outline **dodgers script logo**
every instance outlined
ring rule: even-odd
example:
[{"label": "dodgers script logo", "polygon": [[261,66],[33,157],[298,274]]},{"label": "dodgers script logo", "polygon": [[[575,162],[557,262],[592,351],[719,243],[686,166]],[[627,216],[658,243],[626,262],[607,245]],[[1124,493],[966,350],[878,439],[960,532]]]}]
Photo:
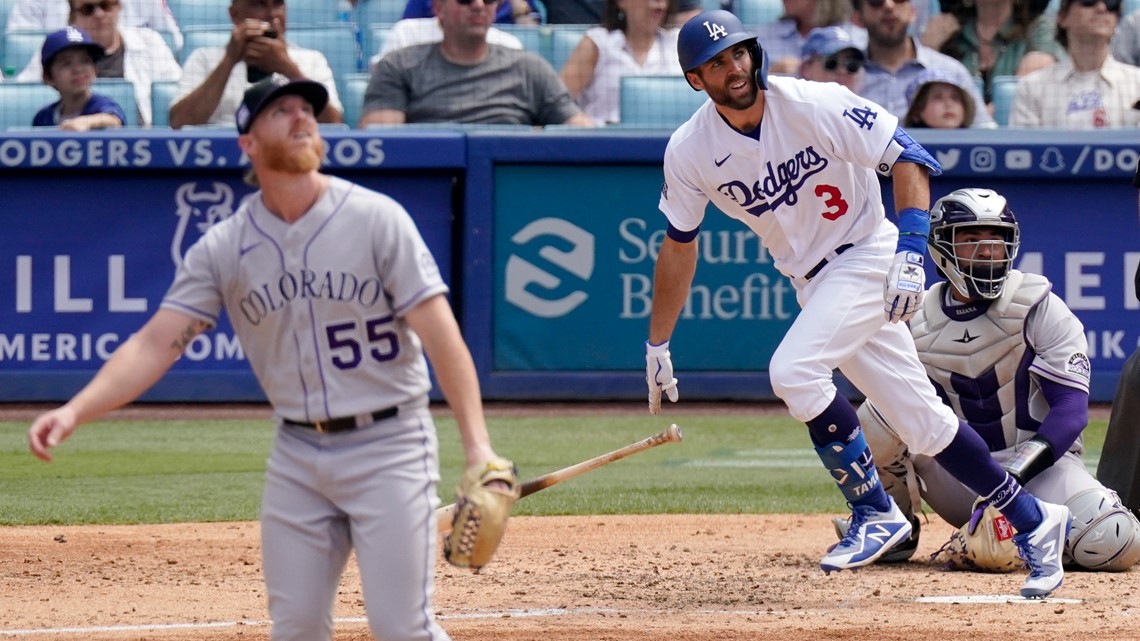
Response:
[{"label": "dodgers script logo", "polygon": [[[564,282],[556,275],[516,255],[511,255],[506,264],[505,285],[505,297],[508,302],[538,317],[549,318],[564,316],[587,300],[589,294],[580,290],[573,291],[559,298],[544,298],[534,292],[553,293]],[[536,253],[551,264],[585,281],[593,274],[595,255],[595,239],[592,234],[562,219],[549,217],[535,220],[513,235],[510,240],[520,247],[541,236],[553,236],[559,246],[569,245],[567,252],[557,248],[552,244],[545,244]]]},{"label": "dodgers script logo", "polygon": [[[189,245],[196,241],[198,236],[205,233],[209,228],[234,214],[234,194],[231,187],[221,182],[210,183],[211,188],[207,191],[198,189],[198,183],[191,182],[180,185],[175,194],[176,214],[178,222],[171,246],[172,258],[176,267],[181,266],[184,251],[183,244]],[[195,226],[198,235],[188,239],[186,234],[192,218],[197,219]]]},{"label": "dodgers script logo", "polygon": [[767,174],[750,187],[741,181],[731,181],[718,187],[719,192],[734,201],[752,215],[758,217],[769,211],[773,211],[783,204],[794,206],[798,201],[798,191],[810,177],[824,170],[828,165],[828,160],[817,153],[811,145],[793,157],[775,165],[771,162],[766,163]]}]

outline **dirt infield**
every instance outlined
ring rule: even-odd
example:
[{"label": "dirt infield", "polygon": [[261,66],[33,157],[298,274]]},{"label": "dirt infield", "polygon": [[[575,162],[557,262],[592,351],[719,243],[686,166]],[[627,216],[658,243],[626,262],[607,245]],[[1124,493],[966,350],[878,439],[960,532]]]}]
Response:
[{"label": "dirt infield", "polygon": [[[1068,639],[1108,641],[1140,638],[1140,569],[1118,574],[1071,572],[1055,600],[1028,603],[1013,597],[1024,577],[944,572],[927,559],[949,535],[950,527],[935,518],[925,525],[918,553],[910,563],[826,575],[818,569],[819,556],[835,538],[827,515],[657,515],[653,516],[514,517],[498,557],[479,574],[458,570],[441,561],[437,564],[436,611],[442,625],[458,641],[706,641],[766,639],[792,641],[856,639],[860,641],[986,639],[1026,641]],[[258,535],[255,522],[175,525],[5,528],[0,539],[0,639],[212,641],[226,639],[269,639]],[[350,563],[336,602],[337,641],[369,640],[356,565]],[[229,408],[225,416],[269,417],[265,407]],[[162,418],[163,408],[123,410],[118,417]],[[43,408],[6,408],[8,420],[24,420]],[[507,407],[491,407],[489,413],[517,411]]]},{"label": "dirt infield", "polygon": [[[1022,576],[945,573],[925,560],[949,534],[949,528],[937,520],[927,525],[915,562],[826,575],[818,569],[818,557],[833,537],[826,515],[518,517],[511,522],[499,558],[478,574],[437,565],[436,611],[445,629],[457,640],[482,641],[707,641],[733,639],[813,640],[1092,639],[1140,639],[1140,574],[1135,570],[1119,574],[1071,573],[1056,596],[1080,602],[1017,602],[1012,596],[987,603],[962,603],[968,597],[1015,594]],[[0,544],[0,638],[64,639],[205,641],[268,638],[256,523],[182,525],[6,528]],[[369,640],[355,565],[350,563],[337,600],[336,640]],[[918,602],[923,598],[952,597],[952,603]]]}]

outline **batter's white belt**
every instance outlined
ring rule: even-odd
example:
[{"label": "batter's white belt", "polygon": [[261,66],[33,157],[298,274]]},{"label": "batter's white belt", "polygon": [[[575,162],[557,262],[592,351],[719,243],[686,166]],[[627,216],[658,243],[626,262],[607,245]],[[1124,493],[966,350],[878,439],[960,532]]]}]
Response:
[{"label": "batter's white belt", "polygon": [[283,425],[312,429],[319,433],[328,433],[350,431],[383,420],[397,416],[399,412],[399,407],[394,406],[366,414],[334,418],[313,422],[301,422],[283,418]]},{"label": "batter's white belt", "polygon": [[802,277],[806,281],[810,281],[830,262],[855,245],[852,243],[847,243],[837,247],[831,252],[830,252],[822,259],[810,270]]}]

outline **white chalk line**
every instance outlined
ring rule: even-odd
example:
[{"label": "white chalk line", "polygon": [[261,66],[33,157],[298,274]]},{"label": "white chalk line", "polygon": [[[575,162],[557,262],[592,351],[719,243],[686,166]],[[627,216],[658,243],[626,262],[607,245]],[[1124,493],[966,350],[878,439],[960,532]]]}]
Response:
[{"label": "white chalk line", "polygon": [[[244,620],[194,623],[139,624],[135,625],[66,627],[34,629],[0,629],[0,636],[24,636],[72,634],[79,635],[131,632],[154,632],[174,630],[212,629],[268,626],[271,622],[267,620]],[[541,608],[537,609],[518,609],[487,612],[462,612],[436,615],[437,621],[551,617],[590,614],[615,615],[661,615],[668,610],[596,608]],[[1026,603],[1052,603],[1081,604],[1081,599],[1051,598],[1033,600],[1011,595],[965,595],[940,597],[916,597],[914,602],[953,604],[969,603],[984,604]],[[689,612],[704,615],[753,616],[783,616],[794,613],[790,610],[724,610],[703,609]],[[367,624],[366,617],[342,617],[333,619],[335,624]],[[803,616],[809,613],[802,610],[795,610],[795,616]],[[826,610],[819,613],[825,616]]]}]

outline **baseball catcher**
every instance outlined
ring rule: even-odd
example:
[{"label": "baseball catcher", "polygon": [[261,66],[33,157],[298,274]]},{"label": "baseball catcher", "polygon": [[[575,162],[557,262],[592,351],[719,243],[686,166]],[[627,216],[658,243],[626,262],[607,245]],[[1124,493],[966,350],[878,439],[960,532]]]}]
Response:
[{"label": "baseball catcher", "polygon": [[519,486],[516,466],[505,458],[497,458],[483,464],[469,467],[456,490],[456,509],[452,522],[451,530],[444,542],[444,555],[448,562],[458,567],[478,569],[490,562],[504,534],[507,520],[512,506],[519,497]]},{"label": "baseball catcher", "polygon": [[[1084,327],[1052,289],[1045,277],[1012,269],[1020,245],[1020,226],[1004,197],[988,189],[960,189],[942,198],[932,207],[929,246],[940,274],[948,280],[934,284],[910,326],[921,360],[946,403],[980,433],[997,461],[1041,500],[1067,505],[1074,517],[1064,550],[1064,561],[1090,570],[1123,571],[1140,560],[1140,521],[1121,505],[1119,498],[1085,470],[1081,434],[1087,423],[1090,369]],[[961,528],[935,558],[957,569],[1010,569],[1010,547],[1000,541],[1005,531],[974,509],[979,496],[958,482],[935,459],[910,453],[881,412],[869,401],[857,412],[886,488],[913,521],[920,496],[950,524]],[[919,529],[884,556],[884,560],[904,561],[915,552]]]}]

